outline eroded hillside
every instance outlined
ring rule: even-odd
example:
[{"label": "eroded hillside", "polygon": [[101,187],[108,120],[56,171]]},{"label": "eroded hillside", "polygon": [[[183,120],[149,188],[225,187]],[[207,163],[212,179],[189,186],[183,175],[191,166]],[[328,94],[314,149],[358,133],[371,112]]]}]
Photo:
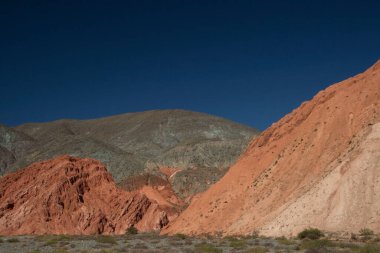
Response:
[{"label": "eroded hillside", "polygon": [[92,157],[104,163],[112,174],[118,184],[128,179],[148,174],[154,177],[160,177],[166,180],[166,175],[160,172],[162,167],[172,167],[179,171],[169,179],[176,194],[185,199],[197,193],[205,190],[223,176],[229,166],[233,164],[246,147],[250,140],[258,134],[257,130],[220,118],[205,114],[180,110],[159,110],[133,113],[91,120],[61,120],[45,123],[32,123],[12,128],[0,127],[0,150],[1,154],[0,165],[0,173],[12,171],[22,168],[34,162],[50,159],[56,156],[66,154],[78,157]]},{"label": "eroded hillside", "polygon": [[193,201],[187,210],[163,231],[163,233],[184,233],[188,234],[221,233],[225,235],[236,234],[250,234],[256,231],[268,235],[294,235],[302,229],[311,226],[326,230],[356,232],[365,226],[380,233],[380,215],[379,211],[380,197],[379,157],[380,85],[380,61],[362,74],[331,86],[320,92],[310,101],[306,102],[276,123],[251,142],[247,150],[220,181]]},{"label": "eroded hillside", "polygon": [[145,187],[138,191],[128,192],[116,186],[111,175],[101,163],[93,159],[81,159],[68,156],[63,156],[47,161],[33,164],[28,167],[0,178],[0,235],[46,234],[125,234],[128,228],[133,226],[142,231],[150,231],[159,230],[178,215],[181,204],[171,192],[165,192],[165,195],[153,187]]}]

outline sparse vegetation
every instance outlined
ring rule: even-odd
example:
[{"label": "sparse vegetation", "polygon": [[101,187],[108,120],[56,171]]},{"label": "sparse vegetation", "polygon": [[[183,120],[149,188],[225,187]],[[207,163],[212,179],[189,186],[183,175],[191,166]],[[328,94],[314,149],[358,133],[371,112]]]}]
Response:
[{"label": "sparse vegetation", "polygon": [[359,232],[360,236],[373,236],[374,234],[374,233],[371,229],[365,228],[361,229]]},{"label": "sparse vegetation", "polygon": [[380,251],[380,245],[372,244],[368,244],[366,245],[361,248],[360,247],[359,253],[379,253]]},{"label": "sparse vegetation", "polygon": [[280,237],[275,239],[281,244],[286,245],[293,245],[297,243],[293,241],[288,239],[285,237]]},{"label": "sparse vegetation", "polygon": [[204,242],[199,244],[198,243],[195,247],[197,251],[198,249],[198,252],[211,253],[222,253],[223,251],[210,244]]},{"label": "sparse vegetation", "polygon": [[45,245],[48,246],[52,246],[58,243],[60,243],[61,246],[65,244],[68,244],[72,237],[65,235],[57,235],[57,236],[39,237],[39,240],[46,241]]},{"label": "sparse vegetation", "polygon": [[252,249],[251,249],[247,252],[252,253],[265,253],[269,251],[265,248],[263,247],[257,247]]},{"label": "sparse vegetation", "polygon": [[306,239],[315,240],[319,239],[324,236],[323,232],[316,228],[308,228],[299,233],[298,236],[299,239]]},{"label": "sparse vegetation", "polygon": [[126,234],[133,235],[138,234],[138,230],[133,226],[132,226],[128,228],[126,232]]},{"label": "sparse vegetation", "polygon": [[114,237],[110,236],[107,236],[104,235],[96,237],[96,242],[106,244],[117,244],[117,242]]},{"label": "sparse vegetation", "polygon": [[[157,253],[177,252],[192,253],[303,253],[380,253],[380,244],[372,241],[358,241],[354,242],[349,239],[340,238],[333,235],[318,239],[311,240],[307,237],[303,239],[281,237],[277,238],[263,237],[254,238],[244,237],[210,237],[212,236],[196,237],[185,236],[182,234],[177,234],[173,236],[160,236],[156,233],[141,233],[135,236],[122,235],[82,236],[61,236],[57,235],[41,236],[34,236],[0,237],[3,241],[0,248],[0,252],[15,253],[21,252],[32,253],[66,253],[70,252],[87,253],[119,253],[123,252],[144,253],[152,252]],[[17,239],[20,243],[11,243],[12,239]]]},{"label": "sparse vegetation", "polygon": [[20,242],[19,241],[19,239],[15,238],[11,238],[7,240],[7,242],[14,243]]},{"label": "sparse vegetation", "polygon": [[358,251],[360,248],[361,247],[357,244],[346,242],[336,242],[335,241],[334,246],[342,249],[348,249],[354,251]]},{"label": "sparse vegetation", "polygon": [[233,248],[241,249],[247,247],[247,244],[245,240],[241,240],[234,238],[231,241],[230,239],[230,243],[229,246]]},{"label": "sparse vegetation", "polygon": [[361,239],[363,241],[367,241],[371,240],[374,236],[374,232],[370,229],[366,228],[364,228],[359,231],[359,239]]},{"label": "sparse vegetation", "polygon": [[183,240],[187,238],[187,236],[183,234],[179,233],[178,233],[174,236],[177,238]]},{"label": "sparse vegetation", "polygon": [[140,243],[135,244],[134,249],[139,249],[140,250],[144,249],[148,249],[147,245],[143,243],[139,242]]},{"label": "sparse vegetation", "polygon": [[54,253],[70,253],[68,251],[63,248],[57,248],[59,249],[55,249],[51,252]]},{"label": "sparse vegetation", "polygon": [[301,249],[311,249],[320,248],[324,247],[333,246],[333,242],[330,241],[326,239],[321,239],[323,240],[306,240],[302,241],[301,245]]},{"label": "sparse vegetation", "polygon": [[[323,247],[321,248],[316,248],[308,249],[304,252],[307,253],[338,253],[335,251],[331,251]],[[343,252],[341,253],[345,253],[347,252]]]},{"label": "sparse vegetation", "polygon": [[48,240],[45,244],[47,246],[51,246],[57,244],[59,241],[55,238],[53,239]]},{"label": "sparse vegetation", "polygon": [[259,237],[259,233],[257,231],[253,231],[250,235],[244,237],[244,238],[249,239],[254,239]]}]

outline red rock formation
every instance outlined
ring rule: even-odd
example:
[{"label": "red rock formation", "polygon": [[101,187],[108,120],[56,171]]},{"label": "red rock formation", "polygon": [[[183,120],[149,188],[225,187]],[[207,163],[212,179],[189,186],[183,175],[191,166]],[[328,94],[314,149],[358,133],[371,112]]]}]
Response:
[{"label": "red rock formation", "polygon": [[0,234],[5,235],[31,234],[123,234],[132,224],[141,231],[157,230],[166,225],[172,217],[176,217],[177,211],[169,204],[154,200],[154,195],[147,196],[139,191],[127,192],[117,187],[111,176],[100,162],[93,159],[81,159],[68,156],[62,156],[49,161],[33,164],[26,168],[0,178]]},{"label": "red rock formation", "polygon": [[311,226],[332,231],[346,231],[355,232],[364,227],[380,232],[380,111],[380,61],[364,73],[334,85],[318,93],[311,101],[303,103],[300,107],[273,125],[252,142],[245,153],[221,180],[200,196],[173,222],[162,232],[171,234],[175,233],[198,234],[206,233],[239,234],[250,234],[256,231],[269,235],[293,235],[305,227]]},{"label": "red rock formation", "polygon": [[167,206],[178,210],[178,212],[172,212],[176,218],[180,209],[181,210],[185,204],[185,202],[175,194],[170,183],[168,179],[164,179],[161,177],[147,173],[137,176],[131,177],[119,183],[119,186],[127,191],[139,191],[145,194],[148,198],[153,199],[157,202],[164,206]]},{"label": "red rock formation", "polygon": [[159,171],[165,175],[166,175],[168,181],[169,180],[176,174],[176,173],[181,171],[183,169],[177,168],[169,167],[165,166],[167,167],[161,167],[160,166]]}]

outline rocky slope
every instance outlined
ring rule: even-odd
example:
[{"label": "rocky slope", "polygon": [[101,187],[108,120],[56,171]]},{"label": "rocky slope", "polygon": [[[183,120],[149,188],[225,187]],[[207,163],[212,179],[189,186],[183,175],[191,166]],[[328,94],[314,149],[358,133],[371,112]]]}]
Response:
[{"label": "rocky slope", "polygon": [[0,175],[12,169],[12,165],[16,164],[16,157],[23,156],[27,150],[31,147],[32,144],[35,140],[29,136],[19,131],[12,129],[0,124]]},{"label": "rocky slope", "polygon": [[184,233],[188,234],[221,233],[225,235],[236,234],[250,234],[256,231],[270,236],[292,235],[309,226],[331,231],[344,231],[355,232],[365,227],[380,232],[380,93],[380,61],[363,73],[334,85],[320,92],[310,101],[305,103],[276,123],[251,142],[247,150],[220,181],[198,196],[184,212],[171,224],[162,233]]},{"label": "rocky slope", "polygon": [[169,191],[166,195],[161,195],[157,189],[150,187],[144,187],[141,191],[127,192],[117,187],[110,174],[101,163],[93,159],[81,159],[68,156],[62,156],[51,160],[39,163],[35,163],[26,168],[0,178],[0,235],[38,234],[124,234],[130,226],[134,226],[141,231],[148,231],[160,229],[178,215],[178,205],[171,203],[177,201],[175,196],[171,196]]},{"label": "rocky slope", "polygon": [[258,134],[257,130],[220,118],[201,113],[179,110],[161,110],[133,113],[92,120],[62,120],[46,123],[31,123],[12,128],[0,127],[0,172],[12,171],[26,166],[33,162],[46,160],[59,155],[67,154],[79,157],[90,157],[102,161],[112,174],[118,184],[126,179],[148,173],[159,177],[166,178],[160,171],[160,167],[172,167],[180,170],[170,179],[176,193],[185,198],[202,191],[218,180],[235,161],[246,147],[250,140]]}]

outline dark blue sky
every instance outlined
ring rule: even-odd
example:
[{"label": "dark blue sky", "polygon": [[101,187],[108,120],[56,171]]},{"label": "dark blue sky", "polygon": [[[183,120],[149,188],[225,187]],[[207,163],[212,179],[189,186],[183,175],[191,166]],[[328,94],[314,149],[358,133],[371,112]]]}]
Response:
[{"label": "dark blue sky", "polygon": [[86,119],[122,113],[158,109],[178,108],[210,113],[259,128],[264,129],[322,89],[331,84],[361,72],[380,58],[380,1],[289,1],[141,1],[78,1],[29,1],[8,0],[0,2],[0,122],[8,125],[68,118]]}]

